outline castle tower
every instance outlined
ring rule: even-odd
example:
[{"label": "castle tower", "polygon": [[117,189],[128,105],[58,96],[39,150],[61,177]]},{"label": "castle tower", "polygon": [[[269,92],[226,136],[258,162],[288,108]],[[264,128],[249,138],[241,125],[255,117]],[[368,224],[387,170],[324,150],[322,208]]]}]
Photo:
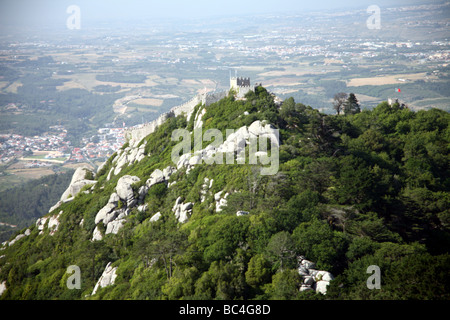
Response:
[{"label": "castle tower", "polygon": [[235,77],[230,77],[230,89],[233,89],[237,91],[238,87],[237,82],[237,78]]},{"label": "castle tower", "polygon": [[251,84],[250,79],[249,77],[245,78],[241,77],[236,77],[238,76],[232,77],[230,75],[230,90],[233,89],[236,93],[238,98],[243,98],[248,91],[251,90]]}]

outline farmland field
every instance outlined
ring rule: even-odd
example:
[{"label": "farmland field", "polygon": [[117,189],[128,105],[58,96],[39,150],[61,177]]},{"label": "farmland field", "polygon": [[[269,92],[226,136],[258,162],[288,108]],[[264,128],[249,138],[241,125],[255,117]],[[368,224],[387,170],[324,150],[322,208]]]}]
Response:
[{"label": "farmland field", "polygon": [[419,80],[427,80],[431,79],[424,73],[418,73],[414,74],[405,74],[385,75],[373,77],[365,78],[356,78],[350,79],[347,83],[348,87],[360,86],[369,85],[375,85],[398,84],[404,84],[405,82],[409,82]]}]

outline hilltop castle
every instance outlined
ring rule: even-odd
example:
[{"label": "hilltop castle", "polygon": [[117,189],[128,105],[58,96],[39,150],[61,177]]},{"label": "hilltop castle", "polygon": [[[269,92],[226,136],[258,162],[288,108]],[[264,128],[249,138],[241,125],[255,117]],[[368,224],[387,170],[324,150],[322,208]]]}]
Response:
[{"label": "hilltop castle", "polygon": [[[156,128],[166,121],[170,117],[175,117],[181,114],[185,114],[189,120],[196,106],[200,103],[203,105],[207,106],[220,100],[228,95],[228,92],[224,91],[220,92],[199,94],[195,96],[187,102],[181,105],[174,107],[168,112],[162,114],[154,121],[133,127],[129,128],[125,130],[125,137],[127,141],[129,141],[131,146],[132,146],[138,143],[146,136],[156,130]],[[262,84],[255,84],[255,88],[251,86],[250,78],[234,77],[230,77],[230,90],[233,89],[236,93],[236,98],[241,99],[250,91],[254,91],[256,87]]]},{"label": "hilltop castle", "polygon": [[250,80],[250,78],[234,77],[230,77],[230,90],[232,89],[236,92],[237,98],[243,98],[248,91],[252,90]]}]

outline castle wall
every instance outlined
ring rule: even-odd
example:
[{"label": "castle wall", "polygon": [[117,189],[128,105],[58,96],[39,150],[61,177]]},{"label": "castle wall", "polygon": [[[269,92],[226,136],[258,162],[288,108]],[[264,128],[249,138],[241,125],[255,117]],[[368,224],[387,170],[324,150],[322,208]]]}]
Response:
[{"label": "castle wall", "polygon": [[125,132],[125,138],[129,143],[131,147],[136,147],[142,139],[155,131],[157,127],[163,124],[167,119],[171,117],[175,117],[184,113],[186,115],[188,122],[192,114],[195,107],[200,103],[206,106],[218,101],[226,96],[228,92],[218,92],[220,93],[208,94],[199,94],[197,95],[187,102],[181,105],[172,108],[169,112],[161,114],[157,119],[151,122],[142,125],[127,129]]},{"label": "castle wall", "polygon": [[224,98],[228,95],[228,92],[224,91],[222,92],[220,92],[206,95],[205,100],[203,104],[206,106],[208,106]]},{"label": "castle wall", "polygon": [[234,77],[235,78],[230,78],[230,88],[235,90],[236,91],[236,95],[238,99],[244,98],[245,94],[247,94],[252,89],[250,81],[250,78]]},{"label": "castle wall", "polygon": [[253,89],[249,86],[247,87],[239,87],[238,90],[237,94],[237,98],[244,98],[244,97],[248,92],[252,90]]}]

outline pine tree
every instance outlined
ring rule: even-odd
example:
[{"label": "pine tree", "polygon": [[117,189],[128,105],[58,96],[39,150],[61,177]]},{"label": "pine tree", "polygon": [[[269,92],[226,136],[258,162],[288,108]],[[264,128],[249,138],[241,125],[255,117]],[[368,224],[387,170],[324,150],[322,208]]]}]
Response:
[{"label": "pine tree", "polygon": [[355,114],[360,112],[360,106],[358,101],[354,93],[350,93],[346,101],[345,101],[343,105],[344,109],[344,113],[347,115],[348,114]]}]

